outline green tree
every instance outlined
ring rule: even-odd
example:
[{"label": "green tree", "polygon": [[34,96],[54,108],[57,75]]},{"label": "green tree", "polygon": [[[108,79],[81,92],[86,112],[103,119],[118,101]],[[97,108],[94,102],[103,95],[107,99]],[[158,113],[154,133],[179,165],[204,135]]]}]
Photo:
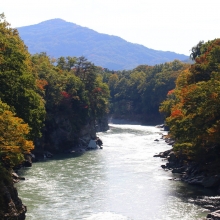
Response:
[{"label": "green tree", "polygon": [[0,17],[0,79],[1,88],[0,86],[0,96],[1,100],[11,106],[14,112],[27,123],[28,123],[31,129],[30,136],[33,138],[39,137],[41,133],[40,131],[42,127],[45,116],[45,111],[44,104],[43,100],[37,92],[36,81],[35,77],[32,73],[30,57],[26,47],[23,42],[20,38],[18,33],[16,29],[11,28],[9,24],[5,19],[4,14],[1,14]]},{"label": "green tree", "polygon": [[162,104],[160,109],[167,114],[166,122],[170,128],[170,133],[168,134],[176,140],[174,148],[177,152],[184,154],[189,158],[198,161],[203,164],[207,163],[210,159],[219,166],[220,146],[219,132],[220,130],[220,116],[218,110],[220,106],[220,68],[219,70],[220,62],[220,39],[216,39],[200,45],[200,50],[195,59],[195,63],[189,69],[182,72],[177,79],[176,83],[176,87],[172,92],[168,93],[167,99]]},{"label": "green tree", "polygon": [[204,43],[204,41],[199,41],[199,42],[196,46],[192,47],[190,57],[192,60],[196,60],[196,58],[200,56],[202,53],[201,49]]}]

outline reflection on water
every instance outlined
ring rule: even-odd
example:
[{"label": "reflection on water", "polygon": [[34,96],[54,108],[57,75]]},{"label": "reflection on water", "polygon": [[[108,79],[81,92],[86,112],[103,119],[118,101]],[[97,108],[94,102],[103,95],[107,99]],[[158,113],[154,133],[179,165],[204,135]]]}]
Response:
[{"label": "reflection on water", "polygon": [[166,162],[152,156],[171,147],[164,143],[164,141],[154,142],[161,137],[160,130],[151,126],[129,125],[122,125],[112,124],[110,131],[99,134],[104,143],[103,150],[90,151],[79,157],[56,158],[45,162],[35,163],[32,168],[23,170],[26,180],[18,184],[19,194],[23,201],[28,207],[27,220],[61,219],[76,220],[102,220],[145,220],[149,219],[168,220],[182,219],[183,220],[195,219],[206,216],[206,211],[195,203],[197,196],[204,197],[209,192],[193,187],[189,187],[183,183],[169,180],[172,176],[171,172],[166,172],[159,166]]}]

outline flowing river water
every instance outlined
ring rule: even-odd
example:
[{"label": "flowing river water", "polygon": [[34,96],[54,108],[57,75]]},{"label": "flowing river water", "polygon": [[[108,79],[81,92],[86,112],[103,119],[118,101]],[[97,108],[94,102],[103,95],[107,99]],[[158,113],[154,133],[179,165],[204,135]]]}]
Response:
[{"label": "flowing river water", "polygon": [[[109,131],[98,134],[104,144],[103,149],[89,151],[82,155],[77,157],[68,156],[62,157],[61,156],[33,164],[32,168],[27,168],[20,171],[20,175],[24,175],[27,179],[17,184],[19,195],[23,202],[28,207],[27,220],[146,220],[150,219],[163,220],[190,220],[199,219],[206,216],[207,211],[193,202],[198,196],[202,197],[211,192],[202,189],[190,186],[178,181],[172,181],[173,174],[162,169],[161,164],[167,163],[160,158],[152,157],[158,153],[171,148],[164,141],[160,139],[162,131],[152,126],[131,125],[121,124],[110,124],[110,129]],[[158,138],[160,141],[153,141]]]}]

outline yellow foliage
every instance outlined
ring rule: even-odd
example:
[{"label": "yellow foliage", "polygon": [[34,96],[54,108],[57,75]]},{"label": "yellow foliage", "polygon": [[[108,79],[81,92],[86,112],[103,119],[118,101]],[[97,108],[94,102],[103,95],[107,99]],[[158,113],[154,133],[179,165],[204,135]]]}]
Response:
[{"label": "yellow foliage", "polygon": [[218,94],[216,92],[212,92],[214,93],[211,93],[211,97],[210,98],[214,100],[216,100],[218,98]]},{"label": "yellow foliage", "polygon": [[23,120],[21,118],[15,117],[15,116],[12,112],[8,110],[3,108],[4,106],[2,102],[0,100],[0,110],[1,108],[0,115],[0,155],[3,160],[8,160],[11,165],[16,165],[16,163],[21,162],[24,153],[27,153],[34,149],[34,145],[32,141],[26,140],[26,136],[29,132],[30,130],[28,124],[25,124]]}]

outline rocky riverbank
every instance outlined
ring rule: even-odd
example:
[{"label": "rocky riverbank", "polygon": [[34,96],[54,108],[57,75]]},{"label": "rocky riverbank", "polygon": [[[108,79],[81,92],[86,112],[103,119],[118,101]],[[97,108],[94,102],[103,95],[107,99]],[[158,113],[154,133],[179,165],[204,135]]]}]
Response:
[{"label": "rocky riverbank", "polygon": [[6,169],[1,166],[0,169],[0,173],[1,177],[0,182],[0,219],[5,220],[24,220],[27,209],[25,205],[23,205],[21,200],[18,196],[17,190],[14,186],[14,182],[17,181],[19,177],[15,174],[12,174],[12,171]]},{"label": "rocky riverbank", "polygon": [[[67,121],[64,127],[64,123],[62,123],[62,130],[60,127],[61,125],[57,126],[56,130],[51,131],[49,141],[50,139],[50,145],[45,145],[44,138],[36,143],[36,148],[33,154],[28,154],[24,155],[25,159],[23,163],[13,168],[17,170],[23,167],[31,167],[32,163],[47,158],[51,158],[53,155],[53,153],[66,153],[76,155],[80,155],[85,152],[91,139],[95,139],[96,135],[96,132],[105,131],[109,130],[108,124],[108,120],[107,116],[104,117],[96,121],[92,120],[88,121],[88,123],[81,127],[80,131],[78,133],[74,133],[72,128],[70,128],[70,124]],[[0,220],[24,220],[27,209],[25,205],[23,205],[21,200],[18,196],[17,190],[14,184],[19,181],[26,179],[23,177],[19,177],[15,172],[10,169],[8,170],[0,165]],[[75,141],[77,138],[78,142]]]},{"label": "rocky riverbank", "polygon": [[[208,172],[204,170],[204,166],[193,161],[190,161],[182,155],[178,154],[178,155],[174,152],[172,148],[171,149],[153,156],[155,157],[159,157],[164,159],[168,162],[166,164],[160,166],[165,170],[170,171],[173,173],[178,174],[178,177],[175,177],[171,180],[178,181],[183,181],[191,185],[196,185],[199,187],[209,188],[214,190],[216,192],[216,196],[211,197],[207,198],[200,198],[194,202],[211,211],[208,215],[206,219],[209,220],[220,220],[220,173],[212,172]],[[161,138],[164,139],[171,147],[174,143],[174,141],[164,136]]]},{"label": "rocky riverbank", "polygon": [[185,158],[177,157],[173,150],[171,149],[154,156],[158,156],[162,158],[166,158],[168,160],[167,161],[166,165],[162,165],[162,168],[166,170],[170,170],[172,173],[176,173],[180,174],[180,180],[192,185],[197,185],[208,188],[212,188],[216,189],[217,193],[220,194],[220,174],[211,174],[204,172],[204,171],[200,165],[194,162],[188,161],[187,162]]}]

